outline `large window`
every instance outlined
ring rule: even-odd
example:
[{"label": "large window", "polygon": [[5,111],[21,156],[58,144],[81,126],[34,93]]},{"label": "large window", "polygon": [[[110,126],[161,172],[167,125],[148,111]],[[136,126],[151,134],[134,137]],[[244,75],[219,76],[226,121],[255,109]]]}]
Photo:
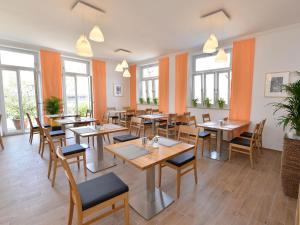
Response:
[{"label": "large window", "polygon": [[224,100],[225,104],[225,107],[227,107],[229,103],[230,88],[231,70],[231,51],[226,51],[227,56],[228,60],[225,62],[215,62],[215,54],[209,55],[198,55],[193,57],[193,67],[192,71],[193,75],[192,77],[193,87],[193,92],[192,99],[198,99],[198,104],[203,107],[205,107],[208,100],[212,107],[218,107],[218,100]]},{"label": "large window", "polygon": [[65,58],[63,60],[63,66],[64,88],[64,108],[66,113],[71,114],[76,114],[85,115],[86,111],[91,108],[91,88],[90,77],[89,62],[85,61],[78,60]]},{"label": "large window", "polygon": [[140,84],[140,92],[139,96],[141,100],[142,98],[144,102],[149,103],[153,103],[153,99],[158,99],[158,71],[159,69],[157,64],[151,64],[153,65],[149,65],[142,67],[141,81]]}]

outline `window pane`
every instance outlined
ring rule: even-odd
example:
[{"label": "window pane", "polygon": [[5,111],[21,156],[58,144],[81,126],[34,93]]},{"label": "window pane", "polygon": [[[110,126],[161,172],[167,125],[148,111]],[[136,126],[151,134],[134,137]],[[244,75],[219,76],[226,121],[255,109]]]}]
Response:
[{"label": "window pane", "polygon": [[34,68],[34,55],[30,54],[16,52],[10,51],[1,50],[0,52],[1,60],[1,64],[8,65],[25,67],[32,68]]},{"label": "window pane", "polygon": [[147,97],[146,90],[146,81],[142,81],[142,97],[145,101]]},{"label": "window pane", "polygon": [[155,98],[158,98],[159,94],[159,84],[158,79],[155,79],[154,82],[155,87],[154,88],[155,96],[154,94]]},{"label": "window pane", "polygon": [[201,88],[202,86],[201,75],[196,75],[198,76],[194,76],[194,98],[197,98],[198,99],[198,103],[202,103],[202,97]]},{"label": "window pane", "polygon": [[220,98],[224,99],[226,104],[228,104],[228,100],[229,84],[228,86],[229,82],[229,75],[226,71],[225,73],[219,73],[219,98]]},{"label": "window pane", "polygon": [[81,116],[85,116],[86,114],[87,109],[89,109],[89,79],[88,77],[78,76],[77,77],[77,90],[78,108],[78,112]]},{"label": "window pane", "polygon": [[194,69],[197,71],[211,70],[214,69],[229,68],[231,64],[231,60],[230,53],[226,53],[227,55],[228,60],[225,62],[215,62],[215,55],[204,57],[202,57],[196,58],[195,65],[196,68]]},{"label": "window pane", "polygon": [[66,101],[67,109],[66,109],[68,114],[75,114],[76,112],[76,101],[75,84],[75,78],[70,76],[66,76]]},{"label": "window pane", "polygon": [[158,65],[154,65],[156,66],[147,67],[143,68],[142,71],[142,77],[144,78],[157,77],[158,75]]},{"label": "window pane", "polygon": [[206,74],[206,84],[205,82],[206,88],[206,98],[209,98],[212,105],[213,103],[214,105],[214,74]]},{"label": "window pane", "polygon": [[147,81],[148,93],[148,97],[150,98],[150,102],[153,98],[153,93],[152,80],[148,80],[150,81]]},{"label": "window pane", "polygon": [[64,66],[65,72],[75,73],[86,74],[87,74],[87,64],[82,62],[66,60],[64,60]]}]

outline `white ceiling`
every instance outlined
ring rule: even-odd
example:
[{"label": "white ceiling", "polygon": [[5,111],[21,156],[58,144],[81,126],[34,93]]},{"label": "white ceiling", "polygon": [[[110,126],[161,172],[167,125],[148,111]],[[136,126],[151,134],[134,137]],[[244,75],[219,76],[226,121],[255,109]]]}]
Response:
[{"label": "white ceiling", "polygon": [[[104,9],[107,14],[101,14],[90,9],[78,8],[74,11],[69,10],[75,0],[0,0],[0,38],[40,46],[48,47],[62,51],[74,53],[74,44],[82,32],[88,32],[94,24],[99,24],[105,36],[105,43],[92,43],[95,57],[119,60],[122,56],[113,52],[118,48],[124,48],[134,52],[128,56],[129,61],[138,61],[182,50],[199,46],[207,39],[209,33],[214,32],[222,40],[238,36],[261,31],[300,22],[300,0],[192,0],[85,0]],[[204,21],[200,19],[201,15],[220,9],[224,8],[232,19],[221,26],[212,21]]]}]

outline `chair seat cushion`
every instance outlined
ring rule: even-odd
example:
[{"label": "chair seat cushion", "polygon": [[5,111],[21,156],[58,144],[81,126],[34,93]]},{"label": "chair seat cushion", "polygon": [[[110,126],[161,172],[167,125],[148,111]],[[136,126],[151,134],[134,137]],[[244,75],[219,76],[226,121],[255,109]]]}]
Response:
[{"label": "chair seat cushion", "polygon": [[250,140],[244,138],[238,137],[235,138],[230,141],[230,143],[244,146],[250,146]]},{"label": "chair seat cushion", "polygon": [[62,152],[64,156],[70,155],[83,152],[86,150],[85,146],[83,146],[79,144],[73,144],[62,148]]},{"label": "chair seat cushion", "polygon": [[252,137],[252,133],[250,132],[244,132],[239,136],[243,137],[250,138]]},{"label": "chair seat cushion", "polygon": [[127,185],[117,176],[113,173],[109,173],[107,174],[88,181],[78,184],[78,189],[80,197],[82,202],[82,206],[83,210],[86,210],[90,208],[120,195],[129,191],[129,189]]},{"label": "chair seat cushion", "polygon": [[114,140],[118,142],[124,142],[137,139],[140,137],[129,134],[126,134],[128,135],[122,135],[113,137]]},{"label": "chair seat cushion", "polygon": [[215,129],[205,128],[204,130],[208,132],[217,132],[217,130]]},{"label": "chair seat cushion", "polygon": [[143,124],[146,125],[152,125],[152,121],[144,121]]},{"label": "chair seat cushion", "polygon": [[65,132],[62,130],[53,130],[55,131],[50,131],[50,136],[55,137],[53,136],[58,136],[65,135]]},{"label": "chair seat cushion", "polygon": [[177,122],[176,123],[177,126],[182,125],[188,125],[188,123],[179,121]]},{"label": "chair seat cushion", "polygon": [[109,116],[109,118],[116,119],[120,118],[119,117],[115,115],[111,115],[113,116]]},{"label": "chair seat cushion", "polygon": [[195,159],[195,157],[193,153],[191,152],[187,152],[182,154],[181,154],[169,160],[167,160],[167,162],[179,167],[182,166],[187,163],[190,162]]},{"label": "chair seat cushion", "polygon": [[159,128],[162,129],[167,129],[167,125],[168,127],[168,129],[176,127],[173,125],[169,125],[163,124],[165,125],[160,125]]},{"label": "chair seat cushion", "polygon": [[51,129],[53,131],[57,131],[62,130],[62,127],[60,126],[52,126]]},{"label": "chair seat cushion", "polygon": [[211,135],[209,132],[203,131],[198,133],[200,134],[199,135],[198,134],[199,138],[203,138],[207,137]]}]

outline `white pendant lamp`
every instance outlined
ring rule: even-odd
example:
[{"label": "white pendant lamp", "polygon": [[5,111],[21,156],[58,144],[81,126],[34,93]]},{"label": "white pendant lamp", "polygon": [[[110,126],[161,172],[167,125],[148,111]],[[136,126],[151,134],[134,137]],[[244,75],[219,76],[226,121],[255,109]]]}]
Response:
[{"label": "white pendant lamp", "polygon": [[206,53],[212,53],[216,52],[218,45],[218,41],[215,35],[213,34],[211,34],[207,41],[205,43],[203,47],[203,52]]},{"label": "white pendant lamp", "polygon": [[218,62],[226,62],[227,60],[227,55],[223,48],[220,48],[216,56],[215,61]]},{"label": "white pendant lamp", "polygon": [[104,36],[100,28],[96,25],[95,25],[91,31],[90,30],[89,37],[90,39],[96,42],[104,42]]},{"label": "white pendant lamp", "polygon": [[125,69],[124,74],[123,72],[123,77],[131,77],[131,75],[128,69]]},{"label": "white pendant lamp", "polygon": [[126,60],[124,59],[121,64],[121,66],[125,69],[129,67],[129,66]]},{"label": "white pendant lamp", "polygon": [[123,68],[120,62],[119,65],[118,63],[115,69],[116,72],[123,72]]},{"label": "white pendant lamp", "polygon": [[80,36],[76,43],[76,51],[78,55],[85,57],[91,57],[93,56],[93,52],[92,51],[91,46],[86,36],[84,34]]},{"label": "white pendant lamp", "polygon": [[218,40],[215,34],[211,34],[210,37],[210,38],[213,42],[216,48],[218,47]]}]

